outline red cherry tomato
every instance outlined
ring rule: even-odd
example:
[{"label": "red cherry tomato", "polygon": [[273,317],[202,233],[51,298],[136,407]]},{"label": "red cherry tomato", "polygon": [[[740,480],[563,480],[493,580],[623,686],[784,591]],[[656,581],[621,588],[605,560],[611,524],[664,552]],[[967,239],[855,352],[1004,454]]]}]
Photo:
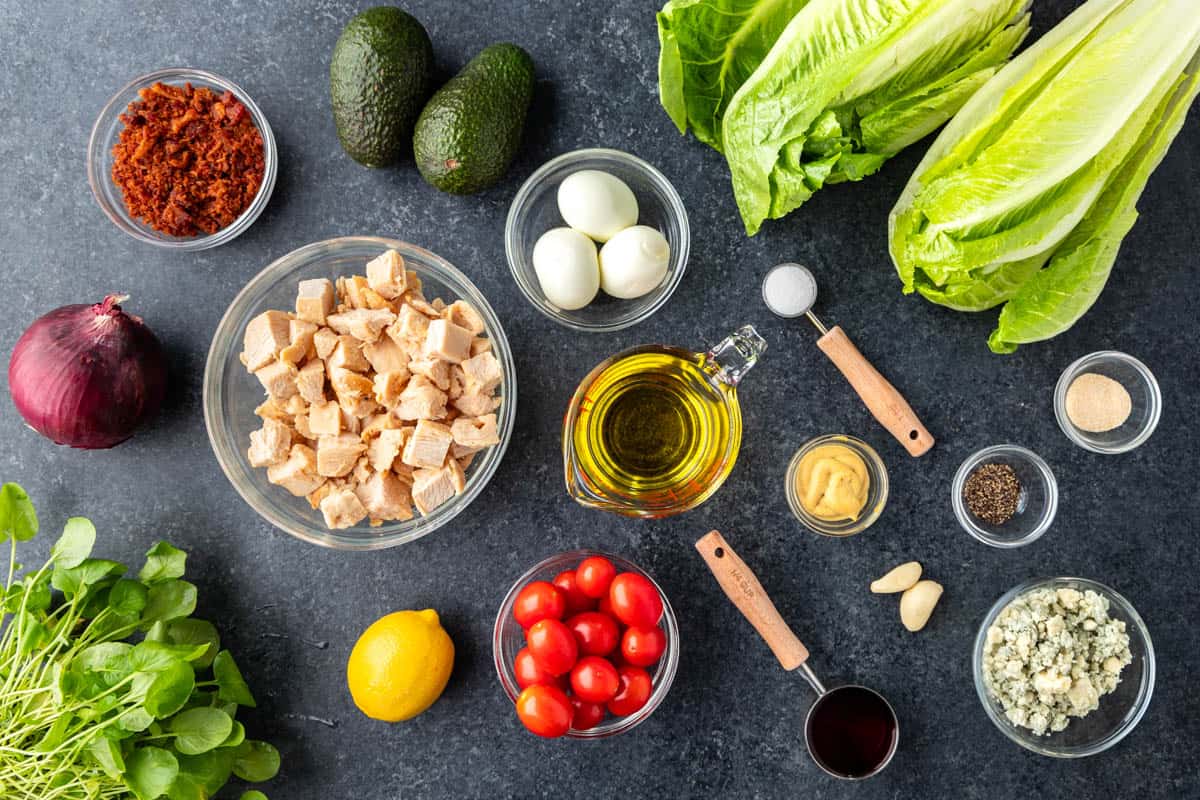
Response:
[{"label": "red cherry tomato", "polygon": [[660,627],[644,628],[636,628],[630,627],[623,633],[621,644],[621,654],[625,662],[631,665],[645,667],[655,664],[665,651],[667,644],[667,638],[665,633]]},{"label": "red cherry tomato", "polygon": [[562,619],[566,611],[566,596],[559,588],[546,581],[534,581],[522,588],[515,600],[513,612],[518,623],[526,629],[542,619]]},{"label": "red cherry tomato", "polygon": [[609,615],[594,611],[579,613],[568,619],[565,624],[575,635],[581,655],[606,656],[616,648],[620,637],[618,625],[615,619]]},{"label": "red cherry tomato", "polygon": [[542,619],[531,626],[526,633],[527,647],[537,665],[550,674],[557,676],[569,672],[578,659],[578,647],[574,634],[561,621],[553,619]]},{"label": "red cherry tomato", "polygon": [[514,672],[518,686],[523,689],[533,685],[554,685],[564,688],[562,679],[545,670],[539,665],[528,648],[522,648],[515,656],[513,666]]},{"label": "red cherry tomato", "polygon": [[568,570],[557,574],[552,583],[563,592],[566,602],[566,616],[577,614],[586,611],[594,610],[597,602],[583,593],[578,587],[575,570]]},{"label": "red cherry tomato", "polygon": [[607,593],[598,602],[596,611],[605,614],[615,620],[617,619],[616,615],[614,612],[611,601]]},{"label": "red cherry tomato", "polygon": [[636,573],[626,572],[615,577],[610,585],[609,594],[613,611],[618,620],[631,627],[642,628],[656,627],[663,612],[662,600],[654,584],[646,578]]},{"label": "red cherry tomato", "polygon": [[572,669],[570,676],[571,687],[575,695],[585,701],[600,703],[608,702],[615,696],[620,686],[620,680],[617,669],[605,659],[597,656],[583,656]]},{"label": "red cherry tomato", "polygon": [[574,710],[565,692],[555,686],[535,685],[523,689],[516,702],[516,708],[519,719],[530,732],[542,737],[552,738],[562,736],[569,730]]},{"label": "red cherry tomato", "polygon": [[589,597],[598,599],[604,596],[608,592],[610,584],[616,575],[616,570],[613,564],[606,558],[599,556],[585,558],[576,569],[576,582],[582,592]]},{"label": "red cherry tomato", "polygon": [[606,714],[605,706],[601,703],[594,703],[583,700],[578,697],[572,696],[570,700],[574,710],[572,718],[571,727],[576,730],[587,730],[593,728],[603,720]]},{"label": "red cherry tomato", "polygon": [[607,702],[607,709],[616,716],[627,716],[636,712],[642,708],[648,700],[652,691],[652,680],[650,676],[645,670],[638,667],[625,665],[617,669],[620,681],[620,686],[615,696]]}]

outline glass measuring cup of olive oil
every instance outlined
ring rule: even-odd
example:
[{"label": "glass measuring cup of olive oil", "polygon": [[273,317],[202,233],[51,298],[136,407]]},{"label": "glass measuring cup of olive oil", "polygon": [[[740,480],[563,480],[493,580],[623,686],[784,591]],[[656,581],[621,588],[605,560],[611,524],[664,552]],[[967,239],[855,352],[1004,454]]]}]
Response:
[{"label": "glass measuring cup of olive oil", "polygon": [[580,504],[631,517],[659,518],[689,510],[704,502],[719,488],[734,467],[741,441],[741,417],[736,387],[766,349],[766,343],[752,326],[746,325],[703,354],[665,345],[644,345],[621,352],[600,363],[580,382],[564,420],[563,439],[564,474],[568,491]]}]

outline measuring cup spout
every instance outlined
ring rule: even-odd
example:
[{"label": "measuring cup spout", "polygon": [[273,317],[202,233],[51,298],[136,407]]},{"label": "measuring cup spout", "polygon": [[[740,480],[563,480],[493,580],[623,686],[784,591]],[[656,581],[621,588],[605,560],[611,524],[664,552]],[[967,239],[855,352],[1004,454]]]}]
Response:
[{"label": "measuring cup spout", "polygon": [[736,387],[767,349],[767,343],[752,325],[744,325],[712,348],[707,353],[707,358],[716,367],[715,378],[727,384]]}]

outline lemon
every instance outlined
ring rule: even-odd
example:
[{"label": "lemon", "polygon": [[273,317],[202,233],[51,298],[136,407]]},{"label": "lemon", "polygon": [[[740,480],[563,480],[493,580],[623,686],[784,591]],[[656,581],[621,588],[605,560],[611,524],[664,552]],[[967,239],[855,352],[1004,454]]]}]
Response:
[{"label": "lemon", "polygon": [[367,717],[389,722],[397,722],[409,719],[425,711],[441,696],[453,667],[454,644],[441,626],[437,612],[431,609],[420,611],[405,610],[393,613],[379,619],[362,633],[351,652],[347,666],[347,682],[355,704]]}]

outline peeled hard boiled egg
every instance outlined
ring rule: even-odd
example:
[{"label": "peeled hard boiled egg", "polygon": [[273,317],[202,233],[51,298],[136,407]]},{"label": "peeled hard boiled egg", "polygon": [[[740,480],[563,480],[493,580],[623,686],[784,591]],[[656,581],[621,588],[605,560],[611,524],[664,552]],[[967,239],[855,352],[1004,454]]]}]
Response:
[{"label": "peeled hard boiled egg", "polygon": [[581,232],[570,228],[561,227],[549,230],[537,240],[532,253],[533,266],[543,293],[550,302],[565,310],[575,310],[586,306],[597,294],[600,282],[597,252],[594,242]]},{"label": "peeled hard boiled egg", "polygon": [[569,226],[600,242],[606,242],[620,231],[637,223],[639,211],[636,198],[627,184],[611,174],[598,170],[581,170],[570,175],[559,186],[557,197],[560,214]]},{"label": "peeled hard boiled egg", "polygon": [[623,299],[632,299],[647,294],[659,285],[666,275],[670,257],[670,247],[664,236],[657,230],[648,226],[636,225],[622,230],[602,246],[599,257],[600,287],[611,296]]}]

